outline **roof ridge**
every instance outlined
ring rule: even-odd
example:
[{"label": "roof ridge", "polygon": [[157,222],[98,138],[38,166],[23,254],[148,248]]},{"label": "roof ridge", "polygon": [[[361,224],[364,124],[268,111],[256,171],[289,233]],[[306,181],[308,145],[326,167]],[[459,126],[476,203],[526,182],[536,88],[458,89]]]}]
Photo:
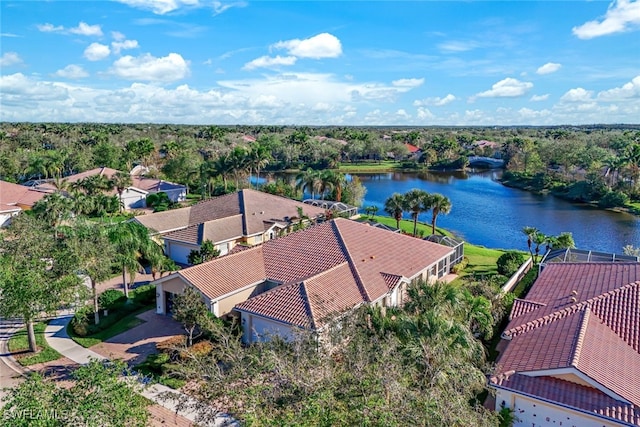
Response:
[{"label": "roof ridge", "polygon": [[372,301],[370,296],[364,284],[350,252],[349,251],[343,237],[337,224],[337,218],[331,221],[332,227],[335,231],[338,243],[343,251],[356,282],[365,301],[370,302]]},{"label": "roof ridge", "polygon": [[583,311],[583,315],[576,340],[573,346],[574,347],[572,359],[570,365],[577,368],[581,354],[583,344],[587,329],[591,311],[589,304]]},{"label": "roof ridge", "polygon": [[305,281],[301,281],[300,283],[302,295],[303,300],[305,304],[305,308],[308,310],[308,315],[311,324],[311,328],[316,328],[316,322],[315,315],[306,286]]},{"label": "roof ridge", "polygon": [[640,287],[640,281],[636,281],[627,284],[591,298],[568,306],[539,318],[530,321],[520,325],[511,328],[503,333],[504,337],[515,336],[536,328],[539,326],[547,324],[581,310],[585,307],[589,307],[590,309],[592,303],[608,298],[613,295],[617,294],[631,287]]}]

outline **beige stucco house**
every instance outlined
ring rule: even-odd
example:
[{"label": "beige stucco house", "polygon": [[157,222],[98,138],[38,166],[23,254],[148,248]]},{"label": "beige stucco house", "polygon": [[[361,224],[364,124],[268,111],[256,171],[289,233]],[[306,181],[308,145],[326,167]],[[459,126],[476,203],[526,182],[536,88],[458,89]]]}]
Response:
[{"label": "beige stucco house", "polygon": [[199,265],[187,268],[156,281],[157,291],[157,313],[170,312],[173,297],[189,285],[200,291],[212,313],[217,316],[234,315],[239,316],[244,332],[243,340],[249,343],[274,333],[290,338],[298,329],[322,331],[330,320],[362,304],[375,304],[383,306],[398,306],[406,300],[406,288],[413,281],[421,279],[432,281],[441,278],[450,271],[456,253],[452,248],[345,219],[338,218],[266,243],[256,247],[244,249]]}]

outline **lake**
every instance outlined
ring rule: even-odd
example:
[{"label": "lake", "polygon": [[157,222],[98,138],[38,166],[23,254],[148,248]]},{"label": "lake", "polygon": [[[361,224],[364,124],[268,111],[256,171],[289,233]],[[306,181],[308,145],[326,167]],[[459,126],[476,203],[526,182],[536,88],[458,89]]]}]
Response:
[{"label": "lake", "polygon": [[[572,232],[577,248],[614,253],[622,253],[622,248],[628,244],[640,247],[640,218],[629,214],[606,211],[591,207],[574,204],[549,195],[536,195],[526,191],[505,187],[499,181],[502,171],[431,173],[397,173],[357,174],[367,190],[362,207],[374,205],[379,207],[379,214],[383,214],[384,201],[395,192],[404,193],[413,188],[418,188],[431,193],[441,193],[452,201],[452,209],[449,215],[439,215],[437,222],[438,226],[448,229],[468,242],[493,248],[511,248],[526,249],[526,238],[522,231],[525,226],[535,227],[545,234],[556,235],[566,231]],[[431,212],[420,215],[419,220],[431,223]]]}]

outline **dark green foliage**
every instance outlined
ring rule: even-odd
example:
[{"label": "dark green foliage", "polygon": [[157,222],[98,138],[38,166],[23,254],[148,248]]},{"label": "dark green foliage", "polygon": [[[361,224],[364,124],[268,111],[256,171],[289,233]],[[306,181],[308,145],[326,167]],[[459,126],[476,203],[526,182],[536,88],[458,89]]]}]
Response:
[{"label": "dark green foliage", "polygon": [[98,300],[100,308],[105,309],[112,309],[120,305],[126,301],[126,297],[122,291],[114,289],[108,289],[98,296]]},{"label": "dark green foliage", "polygon": [[216,257],[220,255],[220,251],[214,247],[213,243],[209,240],[205,240],[202,244],[199,250],[193,250],[188,254],[187,260],[191,265],[195,265],[203,263],[211,260]]},{"label": "dark green foliage", "polygon": [[71,376],[74,381],[72,387],[65,387],[39,373],[33,373],[23,382],[11,389],[5,399],[5,405],[0,411],[0,427],[60,427],[74,425],[113,427],[119,426],[140,427],[145,426],[149,415],[146,408],[147,400],[138,394],[140,386],[135,382],[121,380],[122,373],[131,373],[123,362],[112,362],[109,366],[96,359],[72,372]]},{"label": "dark green foliage", "polygon": [[509,251],[500,256],[497,261],[497,266],[499,274],[509,277],[517,271],[520,266],[524,263],[525,259],[525,255],[520,252],[513,251]]},{"label": "dark green foliage", "polygon": [[624,193],[620,191],[608,191],[598,202],[598,206],[602,208],[607,208],[622,207],[626,205],[629,201],[629,197]]},{"label": "dark green foliage", "polygon": [[172,207],[173,203],[165,192],[158,192],[149,194],[146,198],[146,203],[147,207],[153,208],[154,212],[158,212],[165,211]]}]

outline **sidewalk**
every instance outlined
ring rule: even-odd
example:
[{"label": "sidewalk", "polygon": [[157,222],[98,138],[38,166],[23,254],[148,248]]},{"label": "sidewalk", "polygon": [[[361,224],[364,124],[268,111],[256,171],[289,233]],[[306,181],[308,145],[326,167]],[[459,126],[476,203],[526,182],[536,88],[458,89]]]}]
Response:
[{"label": "sidewalk", "polygon": [[[48,325],[45,330],[45,337],[49,345],[61,354],[77,363],[84,364],[88,363],[92,357],[101,360],[109,360],[104,357],[92,351],[81,346],[71,339],[67,333],[66,328],[73,316],[71,315],[65,315],[53,319]],[[197,414],[194,409],[198,407],[198,402],[190,396],[160,384],[154,384],[144,388],[141,394],[145,397],[157,404],[187,419],[192,422],[196,422]],[[238,425],[232,419],[217,414],[214,421],[209,423],[199,423],[199,425],[219,426]],[[165,399],[167,395],[175,396],[177,399]]]}]

